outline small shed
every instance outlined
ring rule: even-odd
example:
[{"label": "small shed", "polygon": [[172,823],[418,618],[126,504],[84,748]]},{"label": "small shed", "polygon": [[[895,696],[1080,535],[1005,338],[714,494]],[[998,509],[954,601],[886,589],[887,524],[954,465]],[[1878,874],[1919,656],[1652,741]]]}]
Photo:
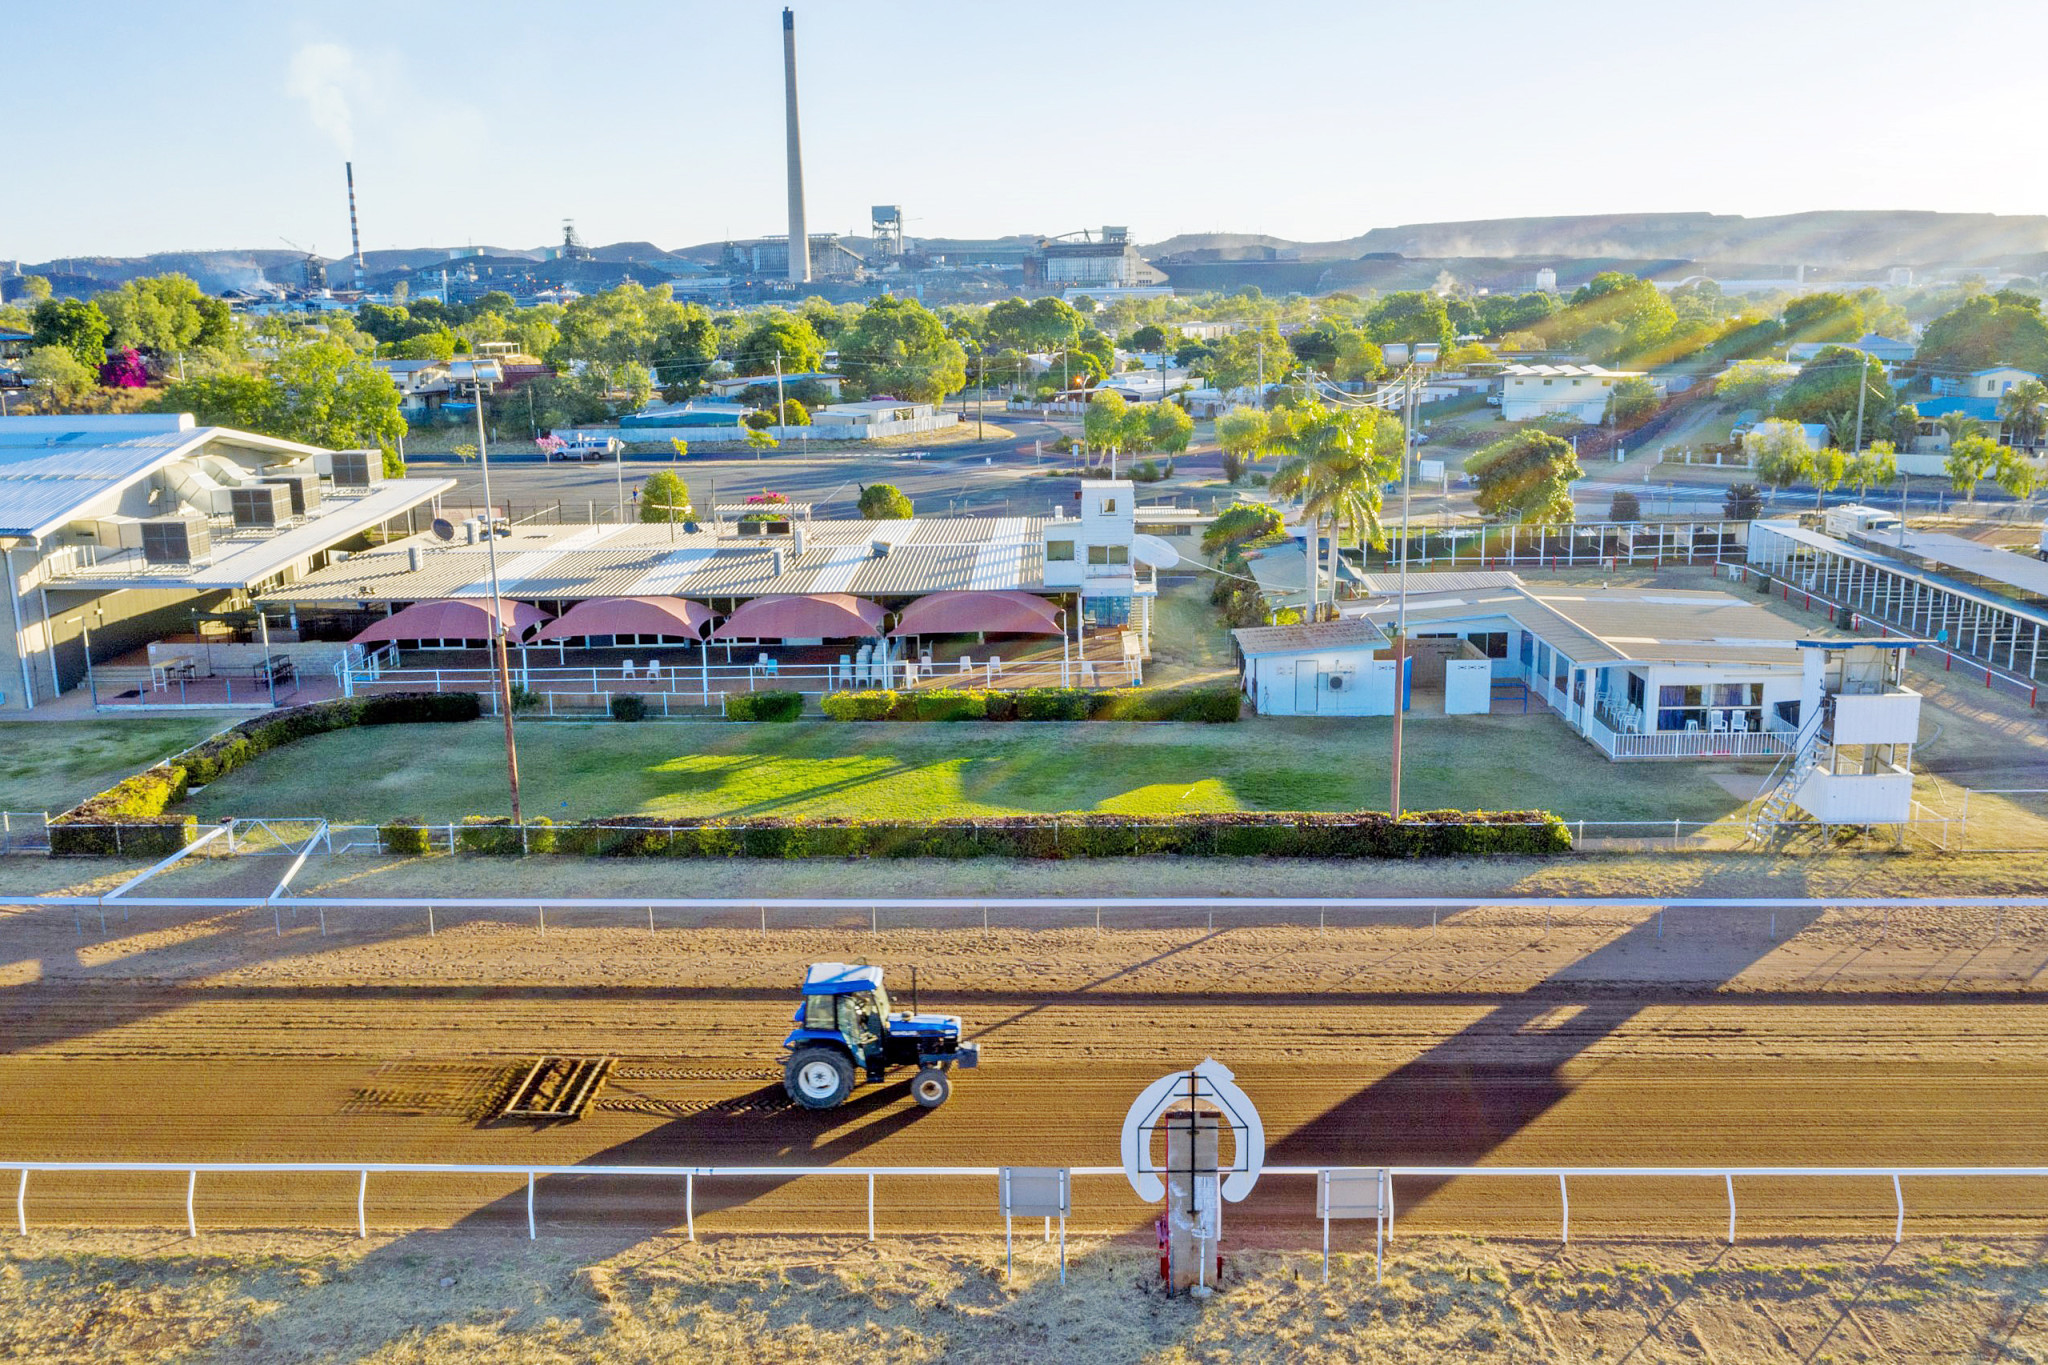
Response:
[{"label": "small shed", "polygon": [[1245,628],[1232,631],[1243,691],[1261,715],[1392,715],[1395,704],[1395,661],[1374,656],[1392,644],[1382,627],[1365,619],[1352,618],[1296,625]]}]

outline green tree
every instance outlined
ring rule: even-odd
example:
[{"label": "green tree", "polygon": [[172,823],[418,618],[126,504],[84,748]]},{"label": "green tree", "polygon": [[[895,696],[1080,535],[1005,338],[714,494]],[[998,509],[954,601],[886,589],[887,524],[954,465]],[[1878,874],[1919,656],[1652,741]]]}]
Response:
[{"label": "green tree", "polygon": [[2001,445],[1990,469],[1990,478],[2005,492],[2025,505],[2030,503],[2039,485],[2039,475],[2032,463],[2021,451]]},{"label": "green tree", "polygon": [[265,338],[274,351],[252,386],[244,375],[202,375],[169,385],[154,405],[157,411],[190,412],[203,424],[231,426],[329,449],[380,448],[393,457],[405,429],[398,390],[388,377],[345,344],[334,339],[274,330]]},{"label": "green tree", "polygon": [[1510,332],[1525,331],[1536,327],[1550,317],[1561,305],[1555,295],[1539,291],[1531,291],[1519,295],[1495,294],[1482,297],[1477,304],[1483,336],[1498,338]]},{"label": "green tree", "polygon": [[33,347],[21,362],[20,372],[34,393],[39,407],[49,412],[78,410],[98,394],[97,367],[88,367],[67,347],[59,345]]},{"label": "green tree", "polygon": [[1020,298],[1005,299],[991,306],[983,317],[984,333],[988,345],[995,348],[1010,348],[1025,352],[1049,352],[1073,345],[1078,339],[1086,322],[1072,306],[1056,296],[1047,296],[1028,303]]},{"label": "green tree", "polygon": [[1567,307],[1547,322],[1544,329],[1558,344],[1579,347],[1603,363],[1650,362],[1666,358],[1662,350],[1677,324],[1676,311],[1655,284],[1624,272],[1602,272],[1575,291]]},{"label": "green tree", "polygon": [[1488,446],[1466,461],[1466,470],[1477,480],[1476,505],[1489,517],[1529,524],[1567,524],[1575,517],[1570,485],[1584,474],[1569,443],[1543,431],[1528,429]]},{"label": "green tree", "polygon": [[1761,512],[1763,504],[1760,488],[1754,483],[1744,482],[1730,485],[1724,494],[1723,503],[1724,519],[1731,521],[1752,521]]},{"label": "green tree", "polygon": [[2001,448],[1992,440],[1979,432],[1971,432],[1954,441],[1944,461],[1944,470],[1954,491],[1965,495],[1967,504],[1974,504],[1978,484],[1998,467]]},{"label": "green tree", "polygon": [[1915,360],[1930,368],[1969,371],[2010,364],[2040,374],[2048,374],[2048,319],[2044,319],[2039,298],[2009,290],[1989,295],[1973,295],[1925,326]]},{"label": "green tree", "polygon": [[934,403],[965,386],[965,351],[947,334],[940,320],[916,300],[884,295],[871,303],[840,339],[841,369],[872,394],[893,394],[915,402]]},{"label": "green tree", "polygon": [[1859,497],[1866,497],[1871,487],[1888,488],[1899,479],[1894,443],[1888,440],[1880,440],[1873,443],[1865,450],[1848,457],[1843,472],[1843,482],[1857,489]]},{"label": "green tree", "polygon": [[1455,339],[1446,304],[1442,298],[1430,291],[1404,291],[1387,294],[1367,312],[1364,329],[1375,344],[1437,344],[1445,354],[1449,351]]},{"label": "green tree", "polygon": [[205,296],[194,281],[179,273],[127,280],[116,289],[98,295],[93,301],[110,323],[109,346],[128,346],[164,358],[195,348],[209,323]]},{"label": "green tree", "polygon": [[1266,382],[1276,382],[1284,379],[1292,364],[1292,352],[1272,321],[1257,329],[1247,328],[1219,339],[1206,369],[1210,382],[1217,388],[1226,392],[1254,384],[1262,373]]},{"label": "green tree", "polygon": [[1176,403],[1163,401],[1147,407],[1144,414],[1149,448],[1173,455],[1178,455],[1186,450],[1192,438],[1194,427],[1193,418]]},{"label": "green tree", "polygon": [[1743,436],[1743,447],[1757,478],[1775,494],[1806,477],[1812,469],[1814,453],[1798,423],[1774,419],[1761,422]]},{"label": "green tree", "polygon": [[1097,453],[1125,449],[1130,430],[1130,406],[1119,392],[1106,391],[1096,394],[1088,404],[1083,416],[1083,433],[1089,448],[1091,465]]},{"label": "green tree", "polygon": [[1267,438],[1269,420],[1267,414],[1254,408],[1238,406],[1219,416],[1215,423],[1216,436],[1221,450],[1223,469],[1227,480],[1234,484],[1241,481],[1248,463]]},{"label": "green tree", "polygon": [[456,354],[458,337],[446,328],[409,335],[387,347],[390,358],[447,362]]},{"label": "green tree", "polygon": [[770,410],[771,424],[786,427],[799,427],[812,425],[812,418],[809,411],[802,402],[795,398],[788,398]]},{"label": "green tree", "polygon": [[690,494],[684,480],[673,470],[662,469],[654,472],[644,482],[639,500],[638,517],[642,523],[675,523],[693,520],[695,516]]},{"label": "green tree", "polygon": [[1610,391],[1605,416],[1618,426],[1632,426],[1646,419],[1655,412],[1661,400],[1653,383],[1646,378],[1637,377],[1619,380]]},{"label": "green tree", "polygon": [[60,347],[68,351],[82,364],[95,371],[106,359],[106,341],[110,328],[107,319],[95,304],[68,298],[46,300],[36,305],[31,314],[34,348]]},{"label": "green tree", "polygon": [[758,458],[767,451],[779,447],[779,440],[766,430],[749,429],[746,434],[745,443],[755,454]]},{"label": "green tree", "polygon": [[1773,415],[1796,423],[1825,423],[1833,416],[1846,412],[1850,426],[1859,407],[1859,377],[1867,387],[1862,395],[1863,428],[1860,442],[1852,439],[1850,444],[1866,444],[1889,433],[1888,416],[1898,401],[1879,361],[1850,348],[1828,345],[1803,367],[1777,403]]},{"label": "green tree", "polygon": [[[1262,451],[1279,459],[1270,484],[1280,495],[1301,497],[1306,520],[1329,531],[1328,579],[1334,601],[1339,540],[1347,530],[1361,543],[1383,548],[1386,539],[1380,519],[1383,487],[1399,473],[1399,450],[1379,451],[1371,411],[1358,408],[1330,408],[1318,404],[1294,409],[1277,419]],[[1315,584],[1311,582],[1311,602],[1315,600]]]},{"label": "green tree", "polygon": [[1845,473],[1845,458],[1842,451],[1837,445],[1830,444],[1812,452],[1808,472],[1816,491],[1816,509],[1824,506],[1824,495],[1840,485]]},{"label": "green tree", "polygon": [[823,366],[825,346],[807,318],[778,310],[769,310],[760,314],[739,344],[732,358],[736,373],[740,375],[767,375],[775,371],[779,354],[782,373],[789,374],[817,371]]},{"label": "green tree", "polygon": [[2044,405],[2048,405],[2048,385],[2037,379],[2029,378],[2016,383],[2001,396],[1999,411],[2003,426],[2013,445],[2030,448],[2040,443],[2044,429]]},{"label": "green tree", "polygon": [[53,291],[50,281],[45,277],[33,275],[20,276],[21,297],[25,298],[32,307],[50,299]]},{"label": "green tree", "polygon": [[1740,409],[1770,410],[1800,372],[1795,365],[1769,359],[1745,359],[1733,362],[1716,380],[1715,393],[1717,398]]},{"label": "green tree", "polygon": [[912,500],[893,484],[877,483],[863,487],[859,496],[858,505],[861,518],[868,520],[900,520],[913,518],[914,512]]},{"label": "green tree", "polygon": [[1935,419],[1936,424],[1948,437],[1951,445],[1969,436],[1981,434],[1983,430],[1983,422],[1959,410],[1944,413]]},{"label": "green tree", "polygon": [[1782,339],[1788,343],[1811,342],[1853,342],[1865,331],[1864,311],[1856,301],[1840,293],[1822,291],[1798,296],[1786,303],[1781,315]]}]

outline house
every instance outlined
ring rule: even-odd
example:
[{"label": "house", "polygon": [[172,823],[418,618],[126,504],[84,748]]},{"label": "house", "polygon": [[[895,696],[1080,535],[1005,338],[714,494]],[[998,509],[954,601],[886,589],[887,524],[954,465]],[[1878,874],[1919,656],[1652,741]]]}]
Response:
[{"label": "house", "polygon": [[385,478],[379,452],[339,452],[220,427],[198,426],[190,415],[14,416],[0,423],[0,543],[8,601],[0,620],[0,714],[30,710],[80,685],[95,665],[100,696],[122,676],[111,660],[221,612],[248,611],[256,592],[293,581],[367,534],[410,529],[413,511],[457,486],[448,478]]},{"label": "house", "polygon": [[457,357],[448,361],[404,359],[376,359],[371,363],[389,377],[401,394],[401,409],[414,416],[436,409],[448,402],[474,402],[476,385],[480,380],[486,394],[494,392],[505,377],[504,363],[496,357]]},{"label": "house", "polygon": [[1100,626],[1126,626],[1148,640],[1153,602],[1157,594],[1157,568],[1175,563],[1179,555],[1152,537],[1137,534],[1135,484],[1127,480],[1089,480],[1075,494],[1080,504],[1077,516],[1069,519],[1057,505],[1054,518],[1043,523],[1043,584],[1047,589],[1075,591],[1081,595],[1083,623]]},{"label": "house", "polygon": [[1845,346],[1859,351],[1879,362],[1888,376],[1899,366],[1911,362],[1915,354],[1915,345],[1910,341],[1888,338],[1876,333],[1867,333],[1853,342],[1799,342],[1789,347],[1786,358],[1789,362],[1801,364],[1814,358],[1824,349],[1835,346]]},{"label": "house", "polygon": [[1933,391],[1937,397],[1950,397],[1954,396],[1997,399],[2024,380],[2039,380],[2041,375],[2012,366],[1996,366],[1975,371],[1966,376],[1936,376],[1933,382]]},{"label": "house", "polygon": [[[774,374],[758,375],[730,376],[710,380],[707,386],[714,397],[732,400],[748,389],[759,386],[773,390],[778,378]],[[824,389],[832,400],[838,400],[842,392],[843,375],[825,371],[807,371],[784,374],[780,378],[785,387],[807,382]]]},{"label": "house", "polygon": [[[1909,451],[1915,455],[1941,457],[1946,455],[1952,443],[1949,433],[1939,420],[1957,413],[1977,421],[1984,433],[2004,443],[1998,398],[1976,396],[1949,396],[1921,400],[1914,405],[1919,417]],[[1924,465],[1907,464],[1900,467],[1906,472],[1933,474],[1942,472],[1936,463]]]},{"label": "house", "polygon": [[[1374,622],[1353,618],[1294,625],[1245,628],[1231,631],[1242,690],[1262,715],[1283,716],[1303,715],[1390,716],[1394,709],[1396,663],[1383,655],[1392,644],[1384,630]],[[1486,697],[1489,690],[1483,684],[1479,696]]]},{"label": "house", "polygon": [[1613,371],[1597,365],[1515,364],[1502,369],[1501,408],[1505,421],[1527,421],[1554,414],[1564,414],[1584,424],[1595,424],[1604,419],[1608,397],[1615,384],[1623,380],[1648,377],[1642,372]]}]

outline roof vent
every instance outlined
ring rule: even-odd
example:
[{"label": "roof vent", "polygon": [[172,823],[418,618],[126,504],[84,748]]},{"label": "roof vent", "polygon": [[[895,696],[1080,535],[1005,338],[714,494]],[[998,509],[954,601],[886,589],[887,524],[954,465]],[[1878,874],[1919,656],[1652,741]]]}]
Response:
[{"label": "roof vent", "polygon": [[783,548],[777,547],[772,552],[772,574],[778,578],[783,575],[785,568],[785,554]]},{"label": "roof vent", "polygon": [[878,539],[871,541],[871,558],[876,559],[887,558],[891,551],[891,543],[885,540]]},{"label": "roof vent", "polygon": [[424,566],[424,550],[422,546],[415,545],[408,547],[408,564],[409,570],[416,573],[422,570]]},{"label": "roof vent", "polygon": [[806,547],[806,538],[804,526],[797,525],[792,528],[792,542],[793,552],[799,556],[805,553]]}]

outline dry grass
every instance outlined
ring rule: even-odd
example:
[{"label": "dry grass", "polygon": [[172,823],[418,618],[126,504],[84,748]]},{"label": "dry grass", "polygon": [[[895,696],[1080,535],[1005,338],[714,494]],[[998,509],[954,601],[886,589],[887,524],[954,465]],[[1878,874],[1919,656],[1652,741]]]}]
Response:
[{"label": "dry grass", "polygon": [[199,1243],[130,1234],[38,1234],[0,1260],[0,1358],[102,1362],[401,1362],[878,1361],[1277,1361],[1610,1360],[1739,1362],[2040,1359],[2048,1344],[2040,1308],[2048,1273],[2032,1245],[1789,1241],[1725,1248],[1703,1243],[1535,1244],[1430,1239],[1403,1242],[1376,1286],[1370,1253],[1339,1255],[1327,1289],[1312,1254],[1237,1251],[1221,1294],[1203,1303],[1161,1294],[1150,1250],[1125,1243],[1072,1242],[1070,1282],[1062,1289],[1048,1247],[1021,1240],[1015,1280],[1004,1281],[1000,1241],[922,1238],[876,1243],[775,1238],[618,1244],[418,1234],[359,1243],[293,1235],[209,1236]]}]

